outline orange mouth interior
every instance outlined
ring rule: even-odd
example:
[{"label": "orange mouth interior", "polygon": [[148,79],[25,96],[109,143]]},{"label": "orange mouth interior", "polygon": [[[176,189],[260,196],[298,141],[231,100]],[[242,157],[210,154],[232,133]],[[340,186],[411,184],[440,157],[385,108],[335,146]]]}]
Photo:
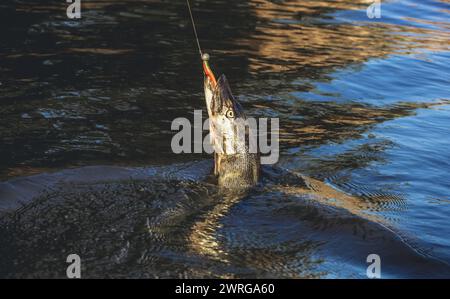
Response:
[{"label": "orange mouth interior", "polygon": [[216,78],[215,77],[212,71],[209,66],[208,62],[206,61],[203,62],[203,67],[205,75],[209,78],[212,84],[212,87],[215,88],[217,84]]}]

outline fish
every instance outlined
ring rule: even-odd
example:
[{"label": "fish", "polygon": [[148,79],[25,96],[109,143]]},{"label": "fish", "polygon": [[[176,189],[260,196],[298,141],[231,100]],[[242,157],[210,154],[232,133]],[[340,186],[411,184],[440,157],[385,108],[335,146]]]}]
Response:
[{"label": "fish", "polygon": [[209,119],[210,140],[214,151],[214,174],[218,180],[219,189],[239,192],[248,190],[255,186],[259,182],[261,165],[259,153],[257,147],[252,151],[250,134],[255,134],[255,132],[249,129],[246,115],[242,106],[233,94],[229,83],[225,75],[221,75],[217,81],[209,65],[209,55],[205,53],[202,57],[203,61],[205,98]]}]

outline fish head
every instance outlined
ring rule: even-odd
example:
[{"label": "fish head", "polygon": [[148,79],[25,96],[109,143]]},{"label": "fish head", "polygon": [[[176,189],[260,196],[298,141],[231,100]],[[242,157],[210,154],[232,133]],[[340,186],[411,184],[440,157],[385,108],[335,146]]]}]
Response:
[{"label": "fish head", "polygon": [[246,124],[246,117],[242,107],[233,95],[230,86],[226,77],[223,74],[215,83],[209,76],[205,76],[205,83],[204,81],[206,103],[209,117],[209,121],[211,142],[216,153],[226,155],[242,154],[246,151],[245,136],[248,134]]}]

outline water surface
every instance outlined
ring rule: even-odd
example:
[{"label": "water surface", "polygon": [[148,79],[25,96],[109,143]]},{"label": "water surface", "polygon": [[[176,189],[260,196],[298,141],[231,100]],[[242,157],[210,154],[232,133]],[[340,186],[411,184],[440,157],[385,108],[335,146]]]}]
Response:
[{"label": "water surface", "polygon": [[[60,260],[64,271],[65,254],[73,250],[83,251],[92,264],[89,276],[102,276],[106,267],[112,276],[157,277],[365,277],[367,255],[374,252],[383,258],[383,277],[449,277],[450,247],[448,220],[450,213],[450,43],[449,2],[445,0],[382,1],[381,19],[369,19],[365,13],[370,1],[192,1],[202,45],[212,56],[211,64],[216,73],[225,73],[248,115],[259,117],[279,117],[281,122],[280,143],[282,151],[279,166],[304,174],[356,198],[351,213],[371,215],[362,219],[322,207],[307,208],[308,198],[284,191],[266,190],[239,201],[216,197],[213,185],[192,183],[186,196],[177,193],[180,182],[172,182],[167,195],[159,195],[166,187],[162,181],[155,185],[143,182],[143,198],[153,204],[137,205],[133,199],[134,185],[122,188],[114,201],[115,187],[105,188],[109,199],[102,203],[116,209],[96,218],[64,218],[77,204],[73,194],[57,205],[49,194],[12,225],[4,224],[2,250],[17,248],[10,260],[17,260],[20,266],[8,265],[3,276],[64,276],[52,268]],[[58,1],[10,1],[0,3],[2,43],[0,47],[0,177],[2,181],[82,166],[109,165],[146,168],[209,159],[207,154],[173,154],[170,147],[172,120],[178,117],[193,118],[194,109],[204,109],[201,68],[184,1],[99,1],[83,3],[82,20],[68,20],[65,15],[65,3]],[[39,231],[59,237],[54,242],[44,236],[34,239],[30,236]],[[148,234],[146,218],[158,229],[168,231]],[[91,235],[99,235],[92,244],[87,241]],[[158,222],[164,215],[173,222]],[[79,204],[79,216],[87,211]],[[197,229],[207,235],[191,235]],[[27,224],[37,229],[26,232]],[[32,254],[38,248],[43,255]]]}]

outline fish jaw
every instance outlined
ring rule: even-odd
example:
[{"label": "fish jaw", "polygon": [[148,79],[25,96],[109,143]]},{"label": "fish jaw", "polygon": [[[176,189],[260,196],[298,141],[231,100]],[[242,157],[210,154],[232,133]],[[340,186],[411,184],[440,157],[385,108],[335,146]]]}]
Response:
[{"label": "fish jaw", "polygon": [[216,153],[222,155],[228,155],[243,154],[247,152],[246,141],[246,117],[241,106],[237,101],[232,94],[231,89],[225,76],[223,74],[219,79],[215,85],[208,77],[205,77],[205,98],[209,117],[210,135],[210,141]]}]

